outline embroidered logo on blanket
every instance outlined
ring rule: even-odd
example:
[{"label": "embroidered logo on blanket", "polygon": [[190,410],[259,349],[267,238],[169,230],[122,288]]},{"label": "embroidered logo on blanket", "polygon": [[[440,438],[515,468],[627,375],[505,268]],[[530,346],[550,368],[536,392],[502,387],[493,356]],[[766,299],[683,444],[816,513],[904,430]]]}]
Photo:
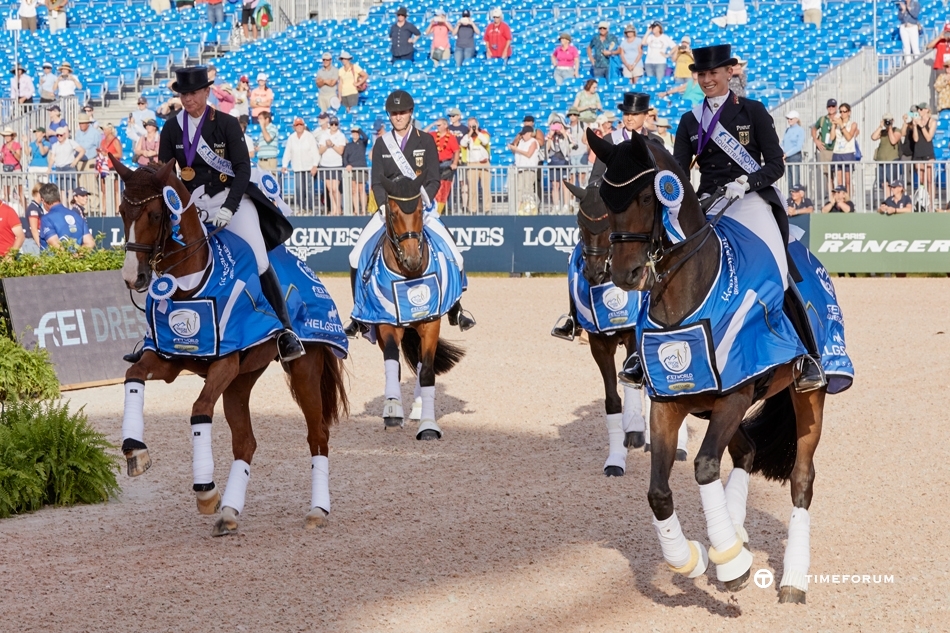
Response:
[{"label": "embroidered logo on blanket", "polygon": [[437,275],[433,273],[416,279],[401,279],[393,282],[393,291],[398,322],[403,323],[408,323],[439,315],[440,299],[441,294]]},{"label": "embroidered logo on blanket", "polygon": [[667,397],[716,392],[720,390],[720,380],[713,363],[711,334],[708,321],[704,321],[680,328],[660,329],[643,331],[641,339],[641,358],[645,359],[646,372],[651,390],[658,396]]},{"label": "embroidered logo on blanket", "polygon": [[196,357],[213,357],[219,354],[219,339],[218,322],[215,317],[216,309],[214,299],[195,299],[176,301],[165,299],[160,301],[150,301],[150,320],[155,326],[154,330],[157,334],[155,345],[158,351],[170,355]]}]

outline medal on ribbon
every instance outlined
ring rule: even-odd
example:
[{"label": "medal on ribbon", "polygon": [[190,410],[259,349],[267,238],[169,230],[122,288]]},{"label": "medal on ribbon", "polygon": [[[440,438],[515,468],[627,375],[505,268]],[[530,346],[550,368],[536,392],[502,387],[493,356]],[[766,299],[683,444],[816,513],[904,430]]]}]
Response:
[{"label": "medal on ribbon", "polygon": [[195,130],[195,138],[194,143],[191,139],[189,133],[189,115],[184,113],[182,129],[183,129],[183,136],[182,140],[186,166],[181,168],[181,177],[184,181],[188,182],[194,179],[196,175],[196,171],[192,166],[196,155],[201,136],[201,132],[208,113],[207,106]]}]

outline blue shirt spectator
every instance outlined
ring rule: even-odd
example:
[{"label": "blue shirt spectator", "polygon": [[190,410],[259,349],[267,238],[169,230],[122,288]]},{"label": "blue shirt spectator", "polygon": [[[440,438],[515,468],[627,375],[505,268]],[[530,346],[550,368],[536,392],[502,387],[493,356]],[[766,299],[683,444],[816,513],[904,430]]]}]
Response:
[{"label": "blue shirt spectator", "polygon": [[50,145],[46,138],[46,129],[43,127],[39,127],[33,130],[34,134],[34,140],[30,142],[29,148],[30,154],[30,161],[27,168],[38,168],[38,171],[46,172],[49,166],[48,159],[48,153]]},{"label": "blue shirt spectator", "polygon": [[49,206],[47,213],[43,216],[40,234],[41,242],[45,242],[45,248],[61,248],[63,240],[69,239],[83,246],[94,247],[95,243],[91,231],[86,222],[80,214],[66,207],[60,203],[55,203]]},{"label": "blue shirt spectator", "polygon": [[84,113],[79,116],[79,129],[73,135],[73,140],[82,147],[85,151],[82,162],[95,161],[98,148],[102,141],[103,137],[103,133],[96,127],[91,124],[91,118]]},{"label": "blue shirt spectator", "polygon": [[801,126],[797,111],[792,111],[787,114],[788,127],[781,143],[786,159],[794,157],[797,162],[801,162],[801,153],[803,149],[805,138],[805,131]]}]

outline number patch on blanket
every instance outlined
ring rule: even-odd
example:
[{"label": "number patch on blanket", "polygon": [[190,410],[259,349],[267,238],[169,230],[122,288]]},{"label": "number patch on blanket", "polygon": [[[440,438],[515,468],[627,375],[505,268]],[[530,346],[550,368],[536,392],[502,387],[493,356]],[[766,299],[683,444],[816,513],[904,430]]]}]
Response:
[{"label": "number patch on blanket", "polygon": [[166,355],[203,357],[217,357],[219,350],[218,326],[214,299],[195,299],[178,301],[167,300],[152,303],[151,325],[158,351]]},{"label": "number patch on blanket", "polygon": [[714,363],[714,350],[708,320],[683,327],[660,330],[644,330],[641,335],[640,348],[648,380],[657,396],[661,398],[720,391],[720,379]]},{"label": "number patch on blanket", "polygon": [[635,326],[639,313],[639,293],[624,291],[609,282],[596,286],[591,286],[590,292],[591,307],[597,329],[602,332],[606,332]]},{"label": "number patch on blanket", "polygon": [[399,280],[393,283],[393,295],[395,300],[396,314],[399,323],[409,323],[427,319],[434,316],[438,316],[441,303],[441,289],[436,274],[429,274],[420,278]]}]

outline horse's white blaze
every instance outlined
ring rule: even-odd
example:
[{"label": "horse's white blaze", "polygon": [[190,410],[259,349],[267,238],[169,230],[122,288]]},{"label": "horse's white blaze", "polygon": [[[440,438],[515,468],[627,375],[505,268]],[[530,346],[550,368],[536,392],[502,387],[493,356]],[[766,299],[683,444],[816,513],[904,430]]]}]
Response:
[{"label": "horse's white blaze", "polygon": [[[127,251],[122,270],[122,277],[130,286],[134,284],[138,276],[139,268],[139,261],[136,253],[131,251]],[[131,243],[135,242],[134,225],[130,228],[127,243]]]}]

